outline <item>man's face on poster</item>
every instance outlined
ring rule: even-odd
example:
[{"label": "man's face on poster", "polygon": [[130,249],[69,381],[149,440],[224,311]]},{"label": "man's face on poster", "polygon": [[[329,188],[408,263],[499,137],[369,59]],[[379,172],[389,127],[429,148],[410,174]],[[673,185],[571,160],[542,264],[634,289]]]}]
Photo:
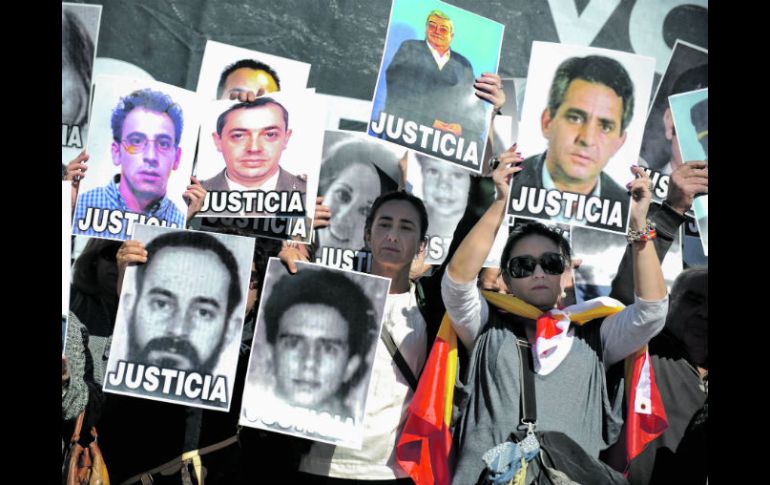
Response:
[{"label": "man's face on poster", "polygon": [[345,399],[337,393],[343,384],[353,376],[361,361],[359,356],[350,357],[349,336],[350,329],[348,323],[337,309],[324,304],[301,303],[293,306],[282,315],[273,351],[277,395],[287,400],[290,404],[310,408],[334,408],[336,403]]},{"label": "man's face on poster", "polygon": [[244,67],[235,70],[228,75],[222,93],[221,100],[227,100],[232,99],[230,94],[234,93],[239,94],[245,92],[251,92],[258,93],[260,89],[264,90],[264,94],[279,91],[278,86],[274,78],[265,70]]},{"label": "man's face on poster", "polygon": [[590,82],[580,79],[573,79],[570,83],[565,93],[563,101],[552,118],[547,106],[541,117],[541,126],[544,137],[548,139],[548,149],[546,157],[546,165],[554,181],[573,184],[595,182],[608,162],[625,142],[626,134],[620,130],[623,110],[623,100],[611,88],[603,84]]},{"label": "man's face on poster", "polygon": [[429,16],[426,26],[426,39],[431,46],[440,52],[446,51],[449,47],[454,35],[453,28],[451,21],[435,16]]},{"label": "man's face on poster", "polygon": [[470,174],[463,170],[445,161],[425,157],[421,157],[420,161],[421,165],[423,182],[423,198],[432,213],[447,217],[461,217],[467,204],[470,185]]},{"label": "man's face on poster", "polygon": [[[129,317],[129,347],[139,354],[130,355],[128,359],[160,367],[208,373],[215,367],[227,333],[228,321],[227,309],[229,281],[229,272],[218,256],[212,251],[185,247],[161,248],[147,264],[140,293],[136,298],[133,310]],[[132,295],[125,295],[129,298],[126,308],[131,309]]]},{"label": "man's face on poster", "polygon": [[278,172],[282,153],[287,146],[292,132],[287,128],[281,108],[277,105],[270,103],[259,107],[236,109],[227,115],[221,134],[213,133],[215,145],[223,155],[227,169],[227,174],[234,182],[251,187],[259,186]]},{"label": "man's face on poster", "polygon": [[121,167],[121,184],[126,184],[137,197],[146,198],[159,198],[165,195],[169,177],[172,171],[178,168],[182,150],[176,144],[174,123],[168,114],[153,111],[140,107],[129,112],[123,123],[121,142],[112,142],[111,151],[114,165]]}]

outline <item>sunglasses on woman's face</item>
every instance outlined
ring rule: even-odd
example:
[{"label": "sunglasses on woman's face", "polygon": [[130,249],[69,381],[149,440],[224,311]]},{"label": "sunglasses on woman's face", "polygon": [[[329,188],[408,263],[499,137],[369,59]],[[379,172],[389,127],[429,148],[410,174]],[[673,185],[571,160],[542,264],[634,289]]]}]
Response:
[{"label": "sunglasses on woman's face", "polygon": [[530,255],[518,256],[510,259],[507,266],[509,274],[514,278],[523,278],[531,276],[534,272],[537,265],[539,264],[544,272],[551,275],[561,275],[565,270],[566,264],[566,260],[563,255],[553,252],[545,252],[538,259]]}]

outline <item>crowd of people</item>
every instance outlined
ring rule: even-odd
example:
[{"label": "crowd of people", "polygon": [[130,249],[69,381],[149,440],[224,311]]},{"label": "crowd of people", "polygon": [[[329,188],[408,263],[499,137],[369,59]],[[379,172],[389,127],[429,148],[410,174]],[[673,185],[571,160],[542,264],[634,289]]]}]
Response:
[{"label": "crowd of people", "polygon": [[[248,293],[242,294],[231,257],[213,240],[182,265],[174,264],[164,245],[193,246],[184,235],[157,244],[90,238],[73,266],[66,350],[62,358],[62,439],[67,443],[77,417],[84,412],[84,429],[98,426],[100,446],[113,483],[197,483],[218,483],[405,484],[414,482],[397,461],[396,442],[445,313],[459,341],[450,463],[453,484],[490,483],[486,454],[517,434],[526,411],[522,395],[523,373],[533,367],[538,430],[563,433],[619,483],[706,483],[708,268],[685,268],[668,292],[660,266],[697,195],[708,192],[708,164],[690,160],[672,169],[668,195],[662,205],[652,204],[652,183],[643,168],[633,166],[624,189],[602,180],[600,188],[628,201],[629,243],[612,284],[612,305],[602,299],[602,311],[586,321],[571,322],[565,290],[579,259],[560,229],[535,221],[511,228],[497,268],[483,267],[500,227],[505,224],[511,182],[558,167],[569,175],[569,161],[557,159],[569,143],[587,150],[603,143],[597,132],[624,138],[626,99],[611,83],[585,74],[594,67],[566,66],[561,93],[547,111],[553,146],[541,156],[524,160],[515,145],[501,154],[486,153],[494,162],[482,177],[419,154],[423,180],[440,180],[424,192],[425,202],[404,190],[405,180],[394,181],[358,147],[342,142],[332,148],[339,161],[327,160],[315,209],[315,242],[308,245],[256,237]],[[102,392],[125,272],[132,265],[142,274],[132,291],[132,320],[153,321],[154,335],[133,335],[129,351],[183,370],[197,364],[214,367],[226,338],[241,339],[233,394],[228,412]],[[366,365],[372,366],[359,450],[238,425],[244,386],[269,256],[279,257],[287,271],[263,305],[271,324],[267,336],[276,376],[276,393],[295,404],[353,416],[347,398]],[[130,168],[137,162],[173,170],[178,159],[173,108],[149,93],[139,93],[122,106],[124,113],[115,123],[115,156],[124,170],[110,184],[115,200],[163,210],[165,187],[158,191],[153,179]],[[628,464],[625,452],[623,361],[647,344],[668,420],[668,428]],[[367,343],[354,338],[352,326],[377,327],[356,287],[327,270],[302,268],[297,262],[316,262],[316,249],[338,242],[371,252],[371,274],[390,279],[381,332],[372,352]],[[220,144],[227,143],[221,130],[240,116],[268,108],[281,126],[281,104],[260,97],[281,87],[277,75],[262,63],[237,62],[223,74],[218,96],[243,101],[219,126]],[[465,83],[496,112],[507,102],[499,75],[489,73]],[[174,323],[175,332],[159,310],[172,303],[148,299],[152,287],[175,304],[206,315],[207,321]],[[453,25],[446,15],[431,14],[425,26],[429,46],[447,52]],[[191,178],[185,197],[188,222],[198,213],[213,182]],[[423,264],[429,233],[452,238],[444,263],[433,266]],[[63,178],[72,182],[74,210],[79,184],[87,175],[89,156],[85,151],[67,165]],[[576,106],[593,90],[617,100],[620,108],[608,114]],[[167,144],[157,132],[123,141],[137,117],[153,117],[167,133]],[[333,286],[335,306],[324,305],[307,292],[293,291],[314,280]],[[222,280],[202,305],[187,296],[199,278]],[[232,337],[241,316],[232,313],[242,299],[246,301],[243,334]],[[245,184],[229,161],[221,178]],[[287,173],[288,182],[305,190],[305,180]],[[220,270],[196,277],[203,267]],[[504,304],[493,294],[511,295]],[[181,348],[174,355],[159,348]]]}]

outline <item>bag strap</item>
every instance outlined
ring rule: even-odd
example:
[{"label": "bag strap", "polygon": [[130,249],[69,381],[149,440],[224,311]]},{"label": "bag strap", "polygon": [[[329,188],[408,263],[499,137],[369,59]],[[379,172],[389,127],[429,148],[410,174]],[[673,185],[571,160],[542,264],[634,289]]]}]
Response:
[{"label": "bag strap", "polygon": [[[224,440],[200,449],[189,451],[159,466],[136,475],[122,482],[123,485],[130,484],[137,482],[143,483],[152,483],[152,475],[161,472],[171,470],[175,471],[183,466],[185,461],[191,460],[196,467],[200,468],[200,457],[228,446],[239,441],[237,434]],[[199,471],[200,470],[196,470],[196,474],[199,480],[203,480]]]},{"label": "bag strap", "polygon": [[529,424],[536,425],[537,421],[537,415],[535,389],[534,374],[531,350],[531,345],[527,342],[517,337],[517,345],[519,352],[521,362],[520,371],[520,377],[521,387],[520,391],[521,397],[521,422],[523,426]]},{"label": "bag strap", "polygon": [[416,391],[418,381],[396,344],[392,336],[386,327],[384,325],[381,332],[381,339],[385,345],[397,366],[413,391]]}]

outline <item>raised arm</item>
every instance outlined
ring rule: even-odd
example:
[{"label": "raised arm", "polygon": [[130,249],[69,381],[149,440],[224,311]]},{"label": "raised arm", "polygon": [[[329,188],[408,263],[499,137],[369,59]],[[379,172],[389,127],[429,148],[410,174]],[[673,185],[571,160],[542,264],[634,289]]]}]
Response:
[{"label": "raised arm", "polygon": [[510,149],[499,156],[500,162],[492,174],[496,190],[496,198],[481,218],[462,241],[453,256],[447,268],[448,275],[454,281],[461,284],[470,282],[475,280],[494,242],[496,235],[505,215],[506,204],[513,174],[523,169],[518,165],[524,160],[516,150],[516,143]]},{"label": "raised arm", "polygon": [[[708,193],[708,172],[707,163],[700,161],[691,161],[677,167],[671,174],[668,194],[664,203],[660,206],[650,207],[648,216],[656,225],[657,238],[653,240],[659,261],[663,260],[675,238],[676,233],[686,219],[685,214],[691,207],[695,195],[701,193]],[[612,282],[612,289],[610,296],[628,305],[634,302],[633,267],[632,247],[629,246],[619,266],[616,276]]]},{"label": "raised arm", "polygon": [[[627,307],[621,312],[606,318],[601,326],[601,335],[605,366],[609,366],[627,357],[644,345],[663,328],[668,306],[667,291],[655,245],[651,240],[630,243],[633,270],[634,304]],[[651,198],[650,180],[641,167],[632,167],[632,172],[638,177],[627,185],[632,197],[631,207],[629,215],[629,231],[644,232]]]},{"label": "raised arm", "polygon": [[[636,296],[646,301],[660,300],[666,296],[667,291],[660,264],[654,244],[650,241],[631,242],[634,274],[634,290]],[[638,177],[628,185],[632,198],[632,202],[629,217],[629,230],[642,232],[646,225],[648,211],[652,195],[649,178],[641,167],[634,166],[631,171]]]}]

